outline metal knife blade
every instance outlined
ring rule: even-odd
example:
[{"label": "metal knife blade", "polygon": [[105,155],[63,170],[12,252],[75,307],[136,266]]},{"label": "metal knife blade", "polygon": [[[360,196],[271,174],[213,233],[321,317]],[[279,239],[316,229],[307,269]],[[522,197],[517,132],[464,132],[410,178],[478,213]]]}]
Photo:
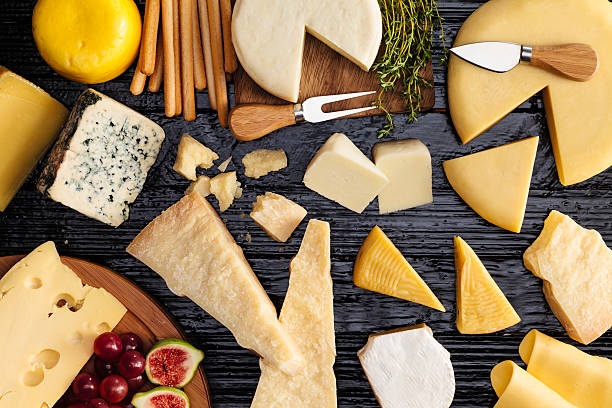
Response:
[{"label": "metal knife blade", "polygon": [[475,65],[495,72],[501,73],[506,72],[518,65],[521,60],[521,56],[523,47],[519,44],[504,42],[478,42],[451,48],[450,51],[455,55],[462,59]]}]

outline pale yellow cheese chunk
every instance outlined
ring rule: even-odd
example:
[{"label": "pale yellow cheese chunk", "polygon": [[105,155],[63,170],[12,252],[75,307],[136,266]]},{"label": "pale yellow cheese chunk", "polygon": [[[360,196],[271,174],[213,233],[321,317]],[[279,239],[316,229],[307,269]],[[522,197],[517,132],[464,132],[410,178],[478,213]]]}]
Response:
[{"label": "pale yellow cheese chunk", "polygon": [[228,158],[220,164],[219,163],[218,168],[221,172],[225,172],[227,169],[232,160],[232,156],[231,156]]},{"label": "pale yellow cheese chunk", "polygon": [[285,151],[281,149],[275,150],[257,149],[247,154],[243,157],[242,162],[245,168],[245,176],[257,179],[270,173],[271,172],[278,171],[287,167],[288,163]]},{"label": "pale yellow cheese chunk", "polygon": [[278,320],[275,308],[245,258],[243,253],[213,208],[201,194],[196,192],[184,197],[151,222],[128,246],[127,251],[159,274],[176,295],[188,297],[230,330],[242,347],[252,350],[270,364],[289,374],[297,373],[304,364],[302,354],[291,336]]},{"label": "pale yellow cheese chunk", "polygon": [[612,116],[609,109],[612,103],[612,6],[608,0],[492,0],[485,3],[468,18],[456,36],[455,46],[482,41],[504,41],[534,46],[579,43],[588,44],[596,50],[599,60],[599,67],[594,77],[587,82],[577,82],[546,70],[523,63],[503,74],[485,71],[454,56],[450,58],[448,76],[448,92],[450,113],[456,129],[463,142],[467,142],[480,134],[536,93],[544,89],[543,96],[558,174],[562,184],[569,185],[583,181],[607,169],[612,163]]},{"label": "pale yellow cheese chunk", "polygon": [[289,285],[280,315],[281,324],[296,341],[304,354],[306,364],[303,370],[293,376],[289,376],[264,360],[260,362],[261,376],[250,408],[335,408],[337,404],[335,375],[333,369],[336,353],[335,342],[330,250],[330,228],[327,222],[316,220],[310,220],[298,253],[291,261]]},{"label": "pale yellow cheese chunk", "polygon": [[229,208],[233,202],[235,198],[240,198],[242,194],[241,184],[237,181],[236,172],[221,173],[210,180],[210,191],[217,199],[219,203],[220,211],[223,212]]},{"label": "pale yellow cheese chunk", "polygon": [[543,292],[554,314],[560,321],[571,338],[584,344],[592,342],[612,327],[612,252],[597,231],[584,229],[569,217],[557,211],[551,211],[539,236],[525,252],[523,257],[526,268],[543,280]]},{"label": "pale yellow cheese chunk", "polygon": [[380,170],[358,149],[348,137],[343,134],[336,133],[331,136],[315,155],[309,164],[304,175],[303,182],[307,187],[325,197],[357,213],[361,213],[367,206],[383,189],[390,182],[386,175]]},{"label": "pale yellow cheese chunk", "polygon": [[[0,281],[0,408],[29,408],[52,407],[69,387],[72,381],[92,355],[94,339],[101,333],[112,330],[126,313],[126,308],[115,298],[105,290],[84,285],[71,269],[62,264],[53,242],[47,242],[37,248],[14,266]],[[62,307],[57,306],[60,300],[66,301]]]},{"label": "pale yellow cheese chunk", "polygon": [[443,165],[446,176],[453,188],[470,207],[483,218],[493,224],[513,232],[520,232],[522,226],[539,137],[532,137],[523,140],[447,161]]},{"label": "pale yellow cheese chunk", "polygon": [[201,194],[205,197],[211,194],[211,179],[204,175],[200,175],[195,181],[191,183],[185,192],[186,195],[190,194],[195,191]]},{"label": "pale yellow cheese chunk", "polygon": [[179,143],[176,160],[174,164],[173,169],[178,173],[190,180],[196,180],[196,168],[200,167],[208,169],[213,165],[213,161],[218,159],[219,157],[216,153],[196,140],[188,134],[183,134]]},{"label": "pale yellow cheese chunk", "polygon": [[391,182],[378,194],[379,213],[383,214],[403,210],[433,202],[432,187],[432,170],[430,153],[425,144],[416,139],[407,139],[403,140],[377,143],[373,148],[372,153],[376,167],[384,173]]},{"label": "pale yellow cheese chunk", "polygon": [[251,218],[260,226],[265,230],[268,235],[278,242],[285,242],[289,239],[291,235],[307,214],[306,210],[298,204],[288,199],[281,195],[269,192],[257,197],[257,201],[253,205],[253,210],[250,214]]}]

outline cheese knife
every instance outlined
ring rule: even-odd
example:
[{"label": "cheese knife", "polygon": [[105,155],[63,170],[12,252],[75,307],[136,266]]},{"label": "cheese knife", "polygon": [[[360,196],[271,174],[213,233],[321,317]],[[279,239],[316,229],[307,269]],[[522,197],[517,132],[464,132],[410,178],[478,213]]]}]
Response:
[{"label": "cheese knife", "polygon": [[494,72],[501,73],[509,71],[522,62],[538,67],[554,71],[576,81],[586,81],[592,78],[598,68],[599,62],[597,52],[587,44],[568,44],[553,46],[528,46],[514,43],[502,42],[478,42],[450,48],[451,53],[464,60],[477,66]]}]

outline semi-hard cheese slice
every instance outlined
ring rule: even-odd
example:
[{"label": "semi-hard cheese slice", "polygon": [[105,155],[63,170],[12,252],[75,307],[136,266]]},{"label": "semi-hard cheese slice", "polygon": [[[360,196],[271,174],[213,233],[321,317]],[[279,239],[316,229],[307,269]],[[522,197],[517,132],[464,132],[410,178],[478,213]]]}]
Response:
[{"label": "semi-hard cheese slice", "polygon": [[127,251],[163,277],[169,287],[176,295],[188,297],[230,330],[240,345],[252,350],[270,364],[289,374],[297,373],[303,365],[303,357],[295,342],[278,320],[275,308],[245,258],[243,253],[213,208],[201,194],[195,192],[184,197],[151,222],[128,246]]},{"label": "semi-hard cheese slice", "polygon": [[455,251],[455,265],[457,276],[457,319],[456,323],[459,331],[463,334],[480,334],[497,332],[520,322],[520,318],[490,275],[478,257],[469,245],[457,235],[454,239]]},{"label": "semi-hard cheese slice", "polygon": [[4,211],[36,164],[58,136],[68,114],[68,110],[63,105],[37,86],[1,66],[0,67],[0,211]]},{"label": "semi-hard cheese slice", "polygon": [[378,1],[372,0],[238,0],[234,8],[232,24],[232,38],[236,53],[242,65],[251,78],[267,91],[281,98],[294,102],[298,100],[304,42],[306,31],[311,34],[367,71],[372,64],[378,52],[382,36],[382,21]]},{"label": "semi-hard cheese slice", "polygon": [[493,224],[513,232],[520,232],[524,216],[539,137],[532,137],[523,140],[465,156],[447,161],[443,163],[445,173],[452,187],[471,208],[482,217]]},{"label": "semi-hard cheese slice", "polygon": [[456,37],[455,46],[482,41],[504,41],[532,45],[557,45],[571,43],[585,43],[596,49],[599,59],[599,67],[594,77],[587,82],[577,82],[543,69],[523,63],[503,74],[486,71],[451,55],[448,76],[449,106],[453,122],[462,140],[467,142],[486,130],[531,96],[542,90],[558,173],[562,184],[567,185],[578,183],[603,171],[612,164],[612,116],[608,113],[612,102],[612,28],[612,5],[606,0],[491,0],[474,12],[465,22]]},{"label": "semi-hard cheese slice", "polygon": [[0,408],[39,408],[52,407],[69,387],[75,377],[92,355],[94,339],[101,333],[112,330],[126,313],[126,309],[121,303],[105,290],[84,285],[74,272],[62,263],[53,242],[47,242],[37,248],[14,266],[0,281]]},{"label": "semi-hard cheese slice", "polygon": [[359,287],[414,302],[445,312],[445,308],[422,279],[412,267],[393,243],[377,225],[371,231],[362,245],[358,253],[354,268],[354,284]]},{"label": "semi-hard cheese slice", "polygon": [[336,133],[331,136],[315,155],[308,166],[304,175],[303,182],[308,188],[337,203],[357,213],[361,213],[389,182],[387,176],[355,146],[351,140],[343,134]]},{"label": "semi-hard cheese slice", "polygon": [[291,261],[289,285],[280,315],[281,324],[296,341],[304,354],[306,365],[304,369],[293,376],[289,376],[264,361],[260,361],[261,375],[251,408],[335,408],[337,404],[335,375],[333,369],[336,354],[335,341],[330,251],[330,228],[327,222],[316,220],[310,220],[298,253]]},{"label": "semi-hard cheese slice", "polygon": [[251,218],[260,226],[265,230],[268,235],[278,242],[285,242],[289,239],[291,235],[307,214],[307,212],[303,207],[281,195],[269,192],[257,197],[257,201],[253,205],[253,210],[250,214]]},{"label": "semi-hard cheese slice", "polygon": [[493,408],[578,408],[578,406],[572,404],[527,372],[509,360],[500,363],[494,367],[491,373],[491,382],[496,394],[500,398]]},{"label": "semi-hard cheese slice", "polygon": [[534,329],[527,334],[520,345],[519,352],[522,359],[527,365],[527,372],[537,378],[568,401],[582,408],[597,408],[612,407],[612,360],[602,357],[592,356],[571,345],[561,342]]},{"label": "semi-hard cheese slice", "polygon": [[543,292],[554,314],[560,321],[571,338],[584,344],[592,342],[612,327],[612,252],[597,231],[583,228],[569,217],[557,211],[551,211],[539,236],[525,252],[523,257],[526,268],[543,280]]},{"label": "semi-hard cheese slice", "polygon": [[367,344],[357,353],[368,380],[378,401],[382,408],[446,408],[450,407],[454,397],[455,387],[454,371],[452,365],[449,352],[434,338],[431,329],[424,324],[369,335]]}]

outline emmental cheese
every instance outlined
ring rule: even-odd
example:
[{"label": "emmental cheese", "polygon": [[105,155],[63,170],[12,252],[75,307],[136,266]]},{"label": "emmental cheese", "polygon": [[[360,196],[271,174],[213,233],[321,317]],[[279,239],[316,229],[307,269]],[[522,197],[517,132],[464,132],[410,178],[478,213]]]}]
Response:
[{"label": "emmental cheese", "polygon": [[307,211],[300,205],[278,194],[267,192],[263,195],[257,196],[257,200],[253,205],[253,210],[249,215],[257,224],[263,228],[270,237],[279,242],[285,242],[289,239],[291,235],[307,214]]},{"label": "emmental cheese", "polygon": [[519,233],[522,226],[539,138],[533,137],[444,162],[443,167],[447,178],[453,188],[470,207],[483,218],[493,224],[510,231]]},{"label": "emmental cheese", "polygon": [[84,285],[75,273],[62,263],[53,242],[48,242],[40,246],[10,269],[0,282],[0,359],[2,368],[0,372],[0,408],[37,408],[52,407],[70,386],[74,378],[92,355],[94,339],[101,333],[112,330],[126,313],[126,309],[121,303],[105,290]]},{"label": "emmental cheese", "polygon": [[128,246],[127,251],[159,274],[176,295],[188,297],[230,330],[240,345],[255,352],[268,363],[291,375],[299,372],[304,363],[303,356],[294,340],[278,320],[275,308],[245,258],[243,253],[213,208],[200,193],[195,192],[184,197],[151,222]]},{"label": "emmental cheese", "polygon": [[526,268],[543,280],[543,291],[552,310],[571,338],[584,344],[592,342],[612,327],[612,252],[597,231],[583,228],[569,217],[557,211],[552,211],[544,222],[544,227],[539,236],[525,252],[523,257]]},{"label": "emmental cheese", "polygon": [[316,220],[310,220],[298,253],[291,261],[289,285],[280,315],[281,324],[296,340],[305,357],[306,362],[305,369],[291,377],[264,361],[260,361],[261,377],[250,408],[335,408],[337,404],[335,375],[333,369],[336,353],[335,342],[330,250],[330,228],[327,222]]}]

